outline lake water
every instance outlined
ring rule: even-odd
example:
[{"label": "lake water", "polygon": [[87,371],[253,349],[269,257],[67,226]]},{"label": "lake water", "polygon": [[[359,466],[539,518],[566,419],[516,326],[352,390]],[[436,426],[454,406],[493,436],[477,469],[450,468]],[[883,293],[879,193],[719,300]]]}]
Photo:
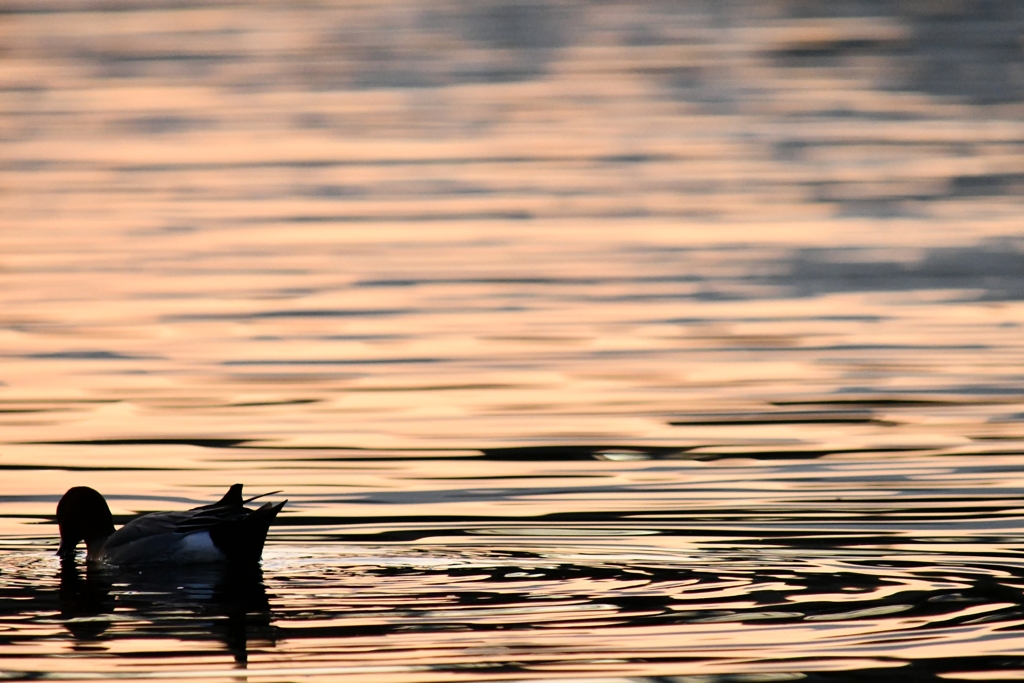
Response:
[{"label": "lake water", "polygon": [[[0,15],[0,672],[2,680],[415,681],[577,680],[694,683],[980,680],[1024,679],[1024,7],[1014,2],[567,2],[391,3],[7,0]],[[138,513],[212,503],[234,482],[288,503],[271,532],[260,571],[60,569],[53,509],[67,487],[86,484],[104,492],[120,524]]]}]

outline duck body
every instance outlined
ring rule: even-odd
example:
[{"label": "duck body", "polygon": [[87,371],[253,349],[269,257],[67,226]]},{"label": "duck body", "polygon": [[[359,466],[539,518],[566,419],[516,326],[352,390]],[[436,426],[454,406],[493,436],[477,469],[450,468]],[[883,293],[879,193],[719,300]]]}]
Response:
[{"label": "duck body", "polygon": [[267,503],[256,509],[247,508],[242,497],[242,484],[234,484],[219,502],[185,511],[151,513],[136,518],[115,531],[109,508],[100,493],[88,487],[74,487],[67,492],[58,504],[57,517],[61,532],[61,544],[58,554],[65,560],[73,560],[76,546],[83,539],[87,544],[87,562],[122,566],[152,564],[186,564],[220,562],[236,564],[254,564],[259,562],[269,527],[285,503]]}]

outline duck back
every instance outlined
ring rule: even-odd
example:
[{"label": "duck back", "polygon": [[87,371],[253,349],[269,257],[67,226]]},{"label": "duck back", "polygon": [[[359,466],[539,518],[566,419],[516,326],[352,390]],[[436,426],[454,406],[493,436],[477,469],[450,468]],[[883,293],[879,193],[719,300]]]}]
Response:
[{"label": "duck back", "polygon": [[276,504],[267,503],[255,510],[245,507],[241,495],[241,485],[235,485],[216,503],[191,509],[187,511],[151,513],[136,518],[109,536],[95,555],[89,560],[119,565],[160,564],[183,564],[227,561],[233,565],[257,564],[260,560],[269,527],[287,501]]}]

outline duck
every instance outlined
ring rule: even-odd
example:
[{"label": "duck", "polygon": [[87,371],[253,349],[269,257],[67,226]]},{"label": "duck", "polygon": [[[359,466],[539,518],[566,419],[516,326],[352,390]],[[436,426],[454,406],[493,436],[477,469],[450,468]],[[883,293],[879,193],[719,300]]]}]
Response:
[{"label": "duck", "polygon": [[116,531],[108,504],[99,492],[87,486],[79,486],[69,489],[59,501],[56,514],[61,540],[57,553],[64,562],[74,562],[77,545],[84,540],[87,548],[86,561],[90,564],[100,564],[122,566],[157,564],[229,563],[233,565],[259,564],[269,527],[287,501],[264,504],[256,510],[244,506],[267,493],[243,501],[241,484],[233,484],[221,499],[214,503],[182,511],[158,512],[143,515],[125,524]]}]

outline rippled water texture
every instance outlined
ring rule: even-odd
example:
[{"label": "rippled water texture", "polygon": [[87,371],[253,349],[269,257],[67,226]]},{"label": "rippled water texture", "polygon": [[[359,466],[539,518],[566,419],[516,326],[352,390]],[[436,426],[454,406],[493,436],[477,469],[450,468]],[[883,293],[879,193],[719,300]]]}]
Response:
[{"label": "rippled water texture", "polygon": [[[1024,679],[1024,53],[1024,10],[1019,2],[399,2],[381,3],[8,0],[0,10],[0,679],[121,679],[423,681],[571,679],[712,682]],[[261,569],[237,574],[215,566],[143,571],[59,566],[53,511],[67,487],[87,484],[105,493],[120,524],[141,512],[209,504],[235,482],[288,504],[272,530]]]}]

